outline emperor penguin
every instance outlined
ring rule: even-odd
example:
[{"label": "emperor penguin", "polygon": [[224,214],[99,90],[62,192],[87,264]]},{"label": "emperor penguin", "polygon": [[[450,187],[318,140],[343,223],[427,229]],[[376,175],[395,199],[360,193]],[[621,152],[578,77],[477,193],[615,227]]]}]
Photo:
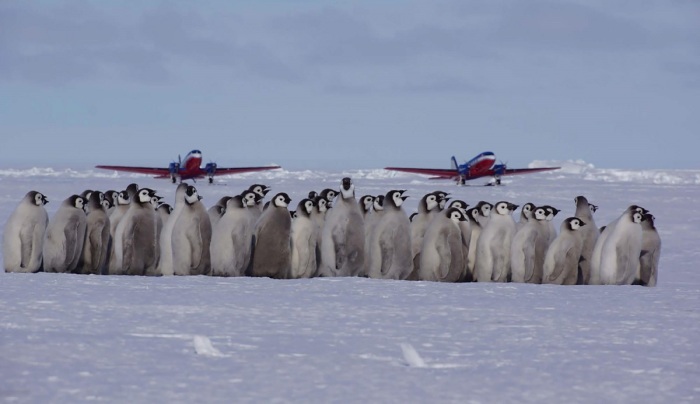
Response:
[{"label": "emperor penguin", "polygon": [[154,267],[158,254],[157,250],[158,244],[156,215],[152,200],[156,194],[154,190],[147,188],[140,188],[132,200],[129,210],[122,219],[115,232],[115,253],[117,274],[128,275],[146,275],[147,269]]},{"label": "emperor penguin", "polygon": [[181,183],[176,187],[174,207],[164,222],[159,239],[159,244],[160,258],[154,275],[163,275],[165,276],[174,275],[172,239],[174,229],[177,219],[184,209],[186,204],[187,192],[189,185],[185,183]]},{"label": "emperor penguin", "polygon": [[466,267],[467,265],[465,281],[470,282],[476,281],[474,270],[476,254],[476,246],[481,230],[481,226],[477,220],[479,213],[479,209],[476,207],[467,209],[465,217],[469,223],[470,232],[469,243],[469,247],[466,260]]},{"label": "emperor penguin", "polygon": [[656,286],[658,274],[658,265],[660,257],[661,247],[661,240],[655,225],[655,217],[650,213],[646,213],[645,218],[642,222],[642,249],[640,255],[640,266],[639,273],[635,280],[635,284],[652,287]]},{"label": "emperor penguin", "polygon": [[517,205],[505,201],[501,201],[495,204],[487,224],[483,227],[477,243],[475,270],[477,282],[506,282],[510,274],[510,255],[511,243],[516,229],[516,225],[511,213],[517,208]]},{"label": "emperor penguin", "polygon": [[116,260],[115,243],[116,239],[115,234],[117,227],[125,214],[127,213],[130,203],[134,198],[138,189],[138,185],[135,183],[130,183],[126,189],[118,193],[115,207],[109,215],[110,221],[110,239],[111,241],[109,259],[106,265],[108,274],[116,274],[120,273],[120,269],[117,266]]},{"label": "emperor penguin", "polygon": [[549,244],[549,237],[550,235],[549,224],[546,219],[548,214],[547,210],[543,207],[537,207],[531,211],[531,216],[520,229],[516,231],[511,244],[510,256],[511,268],[511,282],[541,284],[543,277],[543,270],[545,258]]},{"label": "emperor penguin", "polygon": [[437,191],[432,192],[437,195],[438,199],[438,209],[442,212],[445,208],[447,203],[450,199],[449,196],[450,194],[444,191],[439,190]]},{"label": "emperor penguin", "polygon": [[430,223],[424,235],[420,267],[419,279],[428,281],[457,282],[462,278],[467,263],[463,248],[462,233],[458,224],[467,220],[466,216],[462,210],[452,206],[438,215]]},{"label": "emperor penguin", "polygon": [[471,240],[471,223],[467,215],[467,210],[469,206],[465,201],[457,199],[450,201],[448,209],[453,207],[459,209],[463,214],[465,220],[459,220],[458,225],[462,234],[463,252],[465,263],[462,275],[458,282],[473,282],[473,273],[470,272],[467,264],[469,251]]},{"label": "emperor penguin", "polygon": [[326,199],[326,209],[328,210],[332,208],[334,201],[339,192],[333,189],[327,188],[322,190],[319,194],[322,198]]},{"label": "emperor penguin", "polygon": [[325,222],[325,217],[327,210],[327,199],[319,195],[318,194],[314,199],[314,209],[311,214],[310,217],[314,227],[314,233],[316,236],[316,245],[315,249],[316,253],[316,262],[317,268],[313,276],[318,276],[318,271],[320,267],[321,259],[322,234],[323,226]]},{"label": "emperor penguin", "polygon": [[177,217],[172,232],[172,239],[173,269],[175,275],[209,275],[211,270],[210,247],[212,232],[211,222],[207,213],[206,209],[201,201],[201,197],[194,186],[189,185],[186,192],[183,209]]},{"label": "emperor penguin", "polygon": [[296,216],[292,222],[291,227],[291,268],[289,277],[292,279],[309,278],[313,276],[317,270],[316,255],[316,240],[317,238],[311,216],[315,208],[313,199],[304,198],[298,204],[296,210]]},{"label": "emperor penguin", "polygon": [[336,198],[332,208],[327,213],[322,233],[323,243],[321,247],[321,266],[319,271],[321,276],[359,276],[365,264],[364,239],[365,234],[363,217],[355,196],[355,186],[349,177],[342,178],[340,194]]},{"label": "emperor penguin", "polygon": [[548,246],[555,239],[557,235],[557,231],[553,221],[554,217],[560,212],[560,210],[549,205],[542,206],[545,208],[548,214],[546,220],[548,224],[549,233],[549,237]]},{"label": "emperor penguin", "polygon": [[602,285],[631,285],[639,270],[643,233],[641,224],[644,219],[644,214],[636,210],[632,210],[623,214],[616,223],[604,241],[600,255],[600,280]]},{"label": "emperor penguin", "polygon": [[87,189],[85,190],[79,194],[85,201],[85,210],[86,214],[89,213],[89,209],[90,209],[89,205],[89,201],[90,197],[93,192],[93,190],[89,189]]},{"label": "emperor penguin", "polygon": [[105,200],[109,201],[110,205],[106,212],[108,216],[110,216],[117,205],[118,204],[118,200],[119,192],[114,190],[109,190],[105,192],[104,193]]},{"label": "emperor penguin", "polygon": [[33,273],[41,270],[43,242],[49,219],[44,205],[49,202],[45,195],[37,191],[29,191],[23,198],[8,219],[5,225],[3,235],[3,264],[6,272],[14,272]]},{"label": "emperor penguin", "polygon": [[584,240],[583,233],[581,229],[587,225],[582,219],[574,216],[566,219],[562,222],[559,234],[549,247],[545,258],[542,283],[564,285],[573,285],[577,284],[578,272]]},{"label": "emperor penguin", "polygon": [[60,273],[71,272],[76,268],[81,257],[85,236],[87,221],[85,211],[85,200],[78,195],[73,195],[65,199],[57,211],[49,221],[46,231],[43,246],[43,264],[44,272],[56,272]]},{"label": "emperor penguin", "polygon": [[574,200],[576,208],[575,212],[575,216],[585,223],[585,226],[577,230],[583,238],[583,244],[581,252],[581,260],[579,264],[580,272],[580,283],[585,285],[590,283],[591,273],[591,261],[594,248],[599,235],[599,231],[592,214],[597,210],[597,206],[590,204],[586,197],[582,196],[577,196]]},{"label": "emperor penguin", "polygon": [[621,216],[615,219],[600,229],[600,232],[593,249],[590,262],[590,275],[589,284],[594,285],[599,285],[603,284],[601,277],[601,254],[607,238],[608,238],[621,218],[627,216],[632,212],[638,212],[644,215],[649,212],[639,205],[633,204],[626,209]]},{"label": "emperor penguin", "polygon": [[[210,246],[212,275],[234,277],[243,276],[250,263],[252,237],[256,214],[252,211],[257,210],[255,194],[251,191],[245,191],[240,195],[235,196],[227,200],[224,214],[214,227]],[[247,194],[254,194],[250,199]]]},{"label": "emperor penguin", "polygon": [[160,219],[163,226],[166,224],[169,219],[170,216],[174,209],[170,204],[166,203],[159,203],[156,207],[156,212]]},{"label": "emperor penguin", "polygon": [[88,200],[88,213],[86,219],[86,233],[80,268],[80,273],[100,275],[107,260],[109,252],[110,232],[110,222],[107,214],[100,201],[108,201],[100,191],[93,191]]},{"label": "emperor penguin", "polygon": [[103,209],[103,210],[108,217],[109,215],[109,213],[108,213],[113,207],[111,200],[104,198],[103,200],[102,198],[101,206]]},{"label": "emperor penguin", "polygon": [[282,192],[275,195],[272,199],[268,209],[266,209],[256,222],[253,235],[252,261],[250,275],[257,277],[268,277],[276,279],[288,279],[291,266],[291,254],[290,238],[292,222],[287,208],[292,199],[286,193]]},{"label": "emperor penguin", "polygon": [[372,234],[376,225],[381,219],[384,213],[384,201],[385,195],[372,196],[372,206],[370,211],[364,215],[365,239],[365,266],[358,276],[366,277],[370,277],[369,271],[371,247],[371,240]]},{"label": "emperor penguin", "polygon": [[405,190],[391,190],[384,197],[384,212],[381,218],[375,225],[370,236],[370,257],[368,274],[370,278],[383,279],[406,280],[413,270],[413,262],[411,253],[410,222],[408,216],[402,206],[408,196],[404,196]]},{"label": "emperor penguin", "polygon": [[220,198],[217,202],[208,209],[207,212],[211,222],[212,228],[213,229],[218,221],[223,215],[225,211],[227,201],[232,197],[228,196],[225,196]]},{"label": "emperor penguin", "polygon": [[522,206],[519,220],[516,224],[516,231],[523,227],[529,220],[532,216],[532,211],[537,207],[531,202],[527,202]]},{"label": "emperor penguin", "polygon": [[413,280],[417,280],[420,272],[420,255],[422,248],[424,234],[430,222],[440,211],[440,207],[441,200],[439,192],[431,192],[423,196],[418,203],[417,210],[417,214],[410,223],[410,229],[412,248],[411,246],[413,265],[414,270],[409,279]]},{"label": "emperor penguin", "polygon": [[364,218],[366,219],[369,214],[371,214],[374,202],[375,197],[371,195],[365,195],[361,197],[359,201],[361,210]]},{"label": "emperor penguin", "polygon": [[155,247],[154,252],[154,259],[151,265],[146,268],[145,275],[150,276],[159,276],[161,275],[158,269],[160,258],[160,236],[166,220],[172,209],[169,204],[162,202],[162,197],[154,194],[151,198],[151,207],[154,213],[155,227],[155,238],[154,243]]},{"label": "emperor penguin", "polygon": [[258,195],[260,199],[257,199],[257,203],[256,208],[261,212],[262,212],[264,205],[262,202],[267,194],[270,192],[271,188],[268,186],[261,184],[252,184],[248,189],[248,191],[251,191]]}]

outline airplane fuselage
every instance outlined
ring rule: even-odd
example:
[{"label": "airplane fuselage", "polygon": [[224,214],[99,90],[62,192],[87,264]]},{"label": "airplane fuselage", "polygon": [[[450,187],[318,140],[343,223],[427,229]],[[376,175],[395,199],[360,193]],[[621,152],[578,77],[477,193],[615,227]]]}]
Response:
[{"label": "airplane fuselage", "polygon": [[479,154],[467,162],[459,166],[459,174],[471,177],[476,177],[480,176],[493,175],[493,168],[496,160],[495,153],[487,151]]}]

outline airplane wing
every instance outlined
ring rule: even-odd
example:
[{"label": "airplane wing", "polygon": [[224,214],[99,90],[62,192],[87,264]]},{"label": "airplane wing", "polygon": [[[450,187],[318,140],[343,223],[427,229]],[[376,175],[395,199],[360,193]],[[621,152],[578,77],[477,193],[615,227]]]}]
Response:
[{"label": "airplane wing", "polygon": [[96,165],[96,168],[111,170],[128,172],[161,176],[169,176],[169,169],[167,168],[142,167],[126,166]]},{"label": "airplane wing", "polygon": [[394,167],[386,167],[385,170],[387,170],[403,172],[419,174],[430,175],[435,179],[450,179],[458,177],[458,172],[454,169],[442,169],[420,168]]},{"label": "airplane wing", "polygon": [[281,166],[262,166],[258,167],[243,167],[223,168],[217,167],[213,174],[216,176],[221,175],[236,174],[261,171],[276,169],[281,168]]},{"label": "airplane wing", "polygon": [[510,175],[527,174],[548,171],[557,170],[561,168],[562,167],[542,167],[538,168],[526,168],[508,169],[508,167],[502,175]]}]

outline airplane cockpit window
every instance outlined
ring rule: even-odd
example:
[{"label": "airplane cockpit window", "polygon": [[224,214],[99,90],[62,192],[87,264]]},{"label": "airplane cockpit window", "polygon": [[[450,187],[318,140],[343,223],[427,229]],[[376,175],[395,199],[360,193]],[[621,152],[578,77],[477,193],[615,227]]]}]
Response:
[{"label": "airplane cockpit window", "polygon": [[201,154],[201,151],[199,150],[195,150],[197,149],[193,150],[189,153],[192,154]]}]

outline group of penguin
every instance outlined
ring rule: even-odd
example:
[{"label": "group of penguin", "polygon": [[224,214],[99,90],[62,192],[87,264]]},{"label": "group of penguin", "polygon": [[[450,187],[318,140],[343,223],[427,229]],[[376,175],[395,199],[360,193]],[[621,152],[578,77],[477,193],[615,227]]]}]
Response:
[{"label": "group of penguin", "polygon": [[254,276],[280,279],[353,276],[385,279],[454,282],[503,282],[611,285],[656,285],[661,242],[651,212],[632,204],[616,220],[599,229],[592,216],[598,208],[582,196],[575,197],[575,215],[564,220],[557,232],[552,220],[560,210],[547,205],[523,204],[518,222],[512,216],[518,205],[504,201],[493,204],[483,201],[471,208],[462,200],[451,200],[448,193],[437,190],[421,197],[417,211],[409,217],[403,207],[406,190],[391,190],[384,195],[356,197],[353,181],[346,176],[338,190],[328,188],[318,193],[313,191],[290,211],[291,198],[284,192],[277,193],[268,203],[262,203],[271,188],[255,183],[238,195],[223,197],[207,210],[194,186],[182,183],[177,187],[174,206],[163,202],[154,190],[131,184],[123,191],[88,191],[66,198],[50,221],[44,206],[49,201],[41,192],[29,191],[7,221],[4,229],[3,248],[4,269],[8,272],[64,272],[77,274]]}]

